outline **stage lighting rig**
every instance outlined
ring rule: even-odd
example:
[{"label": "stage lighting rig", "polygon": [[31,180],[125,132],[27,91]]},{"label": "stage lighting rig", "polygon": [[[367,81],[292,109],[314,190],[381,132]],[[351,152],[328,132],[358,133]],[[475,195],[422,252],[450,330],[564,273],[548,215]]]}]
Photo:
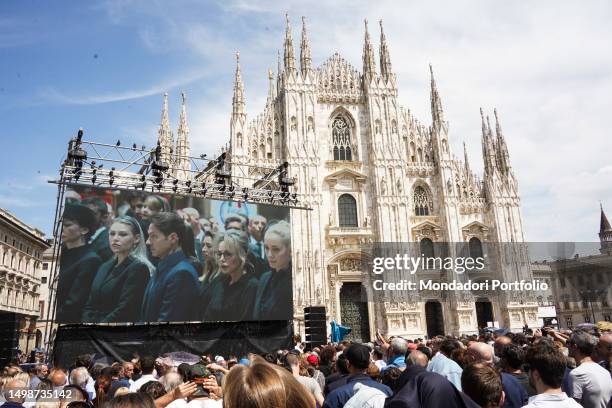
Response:
[{"label": "stage lighting rig", "polygon": [[67,159],[66,164],[73,167],[73,174],[77,182],[82,172],[83,163],[87,160],[87,153],[81,146],[83,134],[83,130],[81,127],[78,131],[77,136],[69,142]]},{"label": "stage lighting rig", "polygon": [[277,170],[278,172],[278,182],[282,192],[283,192],[283,197],[285,197],[285,192],[287,199],[289,196],[289,188],[295,184],[295,179],[287,177],[288,175],[288,171],[289,163],[285,162],[279,166]]},{"label": "stage lighting rig", "polygon": [[161,160],[161,145],[158,141],[154,156],[154,161],[150,164],[155,183],[159,190],[161,189],[164,178],[164,173],[168,171],[169,165]]}]

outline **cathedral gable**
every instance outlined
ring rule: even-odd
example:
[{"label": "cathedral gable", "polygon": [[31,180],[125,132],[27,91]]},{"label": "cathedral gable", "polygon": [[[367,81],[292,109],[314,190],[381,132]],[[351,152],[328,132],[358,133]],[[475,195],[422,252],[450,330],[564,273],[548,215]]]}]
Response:
[{"label": "cathedral gable", "polygon": [[337,53],[336,53],[326,61],[317,71],[318,83],[317,90],[319,102],[331,102],[336,103],[340,102],[357,103],[363,101],[362,82],[362,78],[360,73],[343,58]]}]

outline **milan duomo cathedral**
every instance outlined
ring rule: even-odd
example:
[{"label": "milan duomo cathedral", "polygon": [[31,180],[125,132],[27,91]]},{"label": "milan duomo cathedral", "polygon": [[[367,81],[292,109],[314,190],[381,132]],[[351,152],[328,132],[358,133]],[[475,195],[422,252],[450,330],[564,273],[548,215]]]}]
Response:
[{"label": "milan duomo cathedral", "polygon": [[[450,333],[476,333],[478,329],[491,324],[516,330],[537,324],[537,304],[527,292],[494,290],[473,292],[467,291],[417,290],[407,296],[385,296],[384,302],[377,300],[371,282],[377,277],[361,265],[372,260],[371,243],[415,243],[422,253],[434,254],[441,245],[447,245],[447,256],[457,256],[455,245],[438,243],[463,243],[469,250],[487,256],[487,267],[482,271],[467,272],[460,276],[449,270],[423,270],[400,279],[446,282],[457,280],[480,282],[495,279],[504,281],[533,280],[527,252],[520,245],[524,240],[519,191],[498,115],[494,110],[494,126],[481,109],[484,173],[482,179],[472,172],[464,146],[464,160],[457,159],[451,148],[449,126],[444,116],[443,105],[431,67],[431,120],[421,121],[400,104],[390,51],[381,22],[379,51],[377,60],[366,20],[361,72],[336,52],[319,66],[313,64],[306,26],[303,18],[299,57],[295,52],[292,30],[287,17],[282,59],[279,52],[276,75],[270,70],[268,98],[263,112],[250,118],[246,110],[245,93],[238,54],[231,113],[229,155],[234,173],[245,172],[254,178],[262,177],[256,167],[275,167],[285,161],[290,162],[289,175],[297,180],[294,189],[309,210],[291,209],[295,329],[304,333],[304,306],[326,306],[327,319],[352,328],[351,338],[369,341],[378,329],[385,333],[412,337]],[[165,97],[159,141],[167,155],[189,156],[189,144],[184,95],[176,143],[173,148]],[[178,173],[187,174],[190,163],[178,159],[174,165]],[[509,243],[505,251],[492,243]]]}]

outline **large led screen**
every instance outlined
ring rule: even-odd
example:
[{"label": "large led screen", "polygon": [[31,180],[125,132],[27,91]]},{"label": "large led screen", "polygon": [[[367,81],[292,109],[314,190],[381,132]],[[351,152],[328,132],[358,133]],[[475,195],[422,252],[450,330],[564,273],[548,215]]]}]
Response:
[{"label": "large led screen", "polygon": [[67,189],[62,221],[61,252],[56,287],[56,322],[61,323],[95,323],[286,320],[292,319],[292,280],[291,239],[289,209],[277,206],[183,196],[76,186]]}]

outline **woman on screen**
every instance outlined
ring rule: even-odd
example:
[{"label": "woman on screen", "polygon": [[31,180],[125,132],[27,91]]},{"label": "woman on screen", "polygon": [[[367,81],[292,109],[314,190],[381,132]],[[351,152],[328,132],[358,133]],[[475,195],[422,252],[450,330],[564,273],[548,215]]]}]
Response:
[{"label": "woman on screen", "polygon": [[267,227],[264,237],[264,247],[269,265],[271,270],[266,272],[261,276],[258,285],[255,300],[253,320],[287,320],[292,318],[292,275],[291,252],[291,239],[289,222],[279,221]]},{"label": "woman on screen", "polygon": [[145,199],[141,214],[142,218],[148,221],[156,214],[162,212],[166,212],[170,211],[170,207],[168,202],[164,198],[157,195],[150,195]]},{"label": "woman on screen", "polygon": [[153,265],[148,261],[145,243],[139,223],[135,218],[128,216],[121,216],[114,219],[111,225],[109,233],[109,244],[114,256],[100,267],[93,282],[90,295],[83,314],[83,322],[94,323],[129,322],[135,322],[139,320],[144,291],[150,278],[154,271]]},{"label": "woman on screen", "polygon": [[210,321],[236,321],[251,320],[257,285],[257,281],[251,270],[251,266],[247,264],[248,244],[248,237],[245,231],[230,230],[219,234],[215,241],[217,261],[221,275],[212,282],[209,290],[210,300],[206,299],[207,306],[204,312],[203,320]]},{"label": "woman on screen", "polygon": [[89,296],[91,285],[96,272],[102,261],[87,243],[96,228],[96,220],[94,212],[87,207],[79,204],[66,204],[64,211],[61,237],[62,245],[57,290],[57,311],[56,320],[61,323],[80,323],[82,311]]}]

